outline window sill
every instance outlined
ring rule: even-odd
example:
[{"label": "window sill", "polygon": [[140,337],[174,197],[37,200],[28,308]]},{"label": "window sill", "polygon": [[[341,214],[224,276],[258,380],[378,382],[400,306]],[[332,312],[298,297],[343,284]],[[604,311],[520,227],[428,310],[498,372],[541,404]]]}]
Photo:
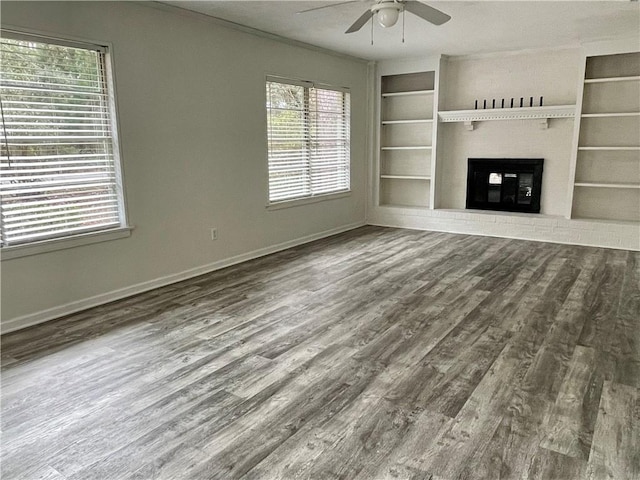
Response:
[{"label": "window sill", "polygon": [[310,204],[330,200],[351,196],[351,190],[341,192],[302,198],[299,199],[287,200],[271,203],[266,206],[267,210],[277,210]]},{"label": "window sill", "polygon": [[129,237],[134,227],[122,227],[104,231],[94,232],[68,237],[48,240],[22,245],[11,246],[1,248],[0,257],[2,261],[29,256],[60,250],[91,244]]}]

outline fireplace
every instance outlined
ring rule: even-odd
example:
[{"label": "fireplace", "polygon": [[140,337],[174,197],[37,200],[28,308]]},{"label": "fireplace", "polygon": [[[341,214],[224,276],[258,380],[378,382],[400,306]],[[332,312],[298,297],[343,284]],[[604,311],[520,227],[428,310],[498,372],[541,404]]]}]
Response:
[{"label": "fireplace", "polygon": [[468,163],[466,209],[496,210],[503,211],[535,213],[540,213],[540,199],[543,165],[543,159],[503,159],[469,158]]}]

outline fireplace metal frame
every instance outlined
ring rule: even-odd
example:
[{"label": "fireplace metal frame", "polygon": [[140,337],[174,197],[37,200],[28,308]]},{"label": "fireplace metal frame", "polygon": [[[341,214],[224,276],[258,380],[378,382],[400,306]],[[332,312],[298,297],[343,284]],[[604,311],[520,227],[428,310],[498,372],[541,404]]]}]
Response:
[{"label": "fireplace metal frame", "polygon": [[[467,179],[466,209],[475,209],[530,213],[540,213],[542,176],[544,159],[540,158],[468,158]],[[505,173],[517,174],[524,173],[533,173],[532,199],[530,204],[508,203],[504,201],[503,188],[501,188],[501,202],[489,202],[488,197],[481,201],[476,200],[475,189],[475,172],[485,172],[488,178],[489,173],[503,173],[502,179]]]}]

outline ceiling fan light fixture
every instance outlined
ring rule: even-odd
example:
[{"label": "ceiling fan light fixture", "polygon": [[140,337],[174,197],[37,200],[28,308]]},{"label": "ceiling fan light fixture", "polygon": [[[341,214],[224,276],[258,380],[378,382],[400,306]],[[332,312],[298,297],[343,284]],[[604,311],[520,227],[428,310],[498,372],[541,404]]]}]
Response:
[{"label": "ceiling fan light fixture", "polygon": [[392,27],[397,23],[399,15],[400,9],[396,4],[391,4],[389,5],[381,5],[377,12],[377,18],[380,25],[385,28]]},{"label": "ceiling fan light fixture", "polygon": [[[406,11],[434,25],[441,25],[452,19],[449,15],[441,11],[416,0],[375,0],[375,3],[362,14],[345,32],[347,34],[353,33],[358,31],[371,20],[372,33],[374,23],[372,17],[377,16],[379,24],[385,28],[392,27],[397,23],[400,13],[403,13],[403,36],[404,34],[404,13]],[[349,3],[362,0],[353,0],[345,3]]]}]

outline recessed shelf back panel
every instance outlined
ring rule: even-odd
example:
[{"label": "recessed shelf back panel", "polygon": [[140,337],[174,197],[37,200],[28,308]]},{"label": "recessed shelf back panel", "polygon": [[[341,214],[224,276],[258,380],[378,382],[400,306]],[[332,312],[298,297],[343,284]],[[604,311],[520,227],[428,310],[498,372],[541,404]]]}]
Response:
[{"label": "recessed shelf back panel", "polygon": [[593,188],[587,187],[575,187],[574,200],[572,215],[573,218],[582,219],[601,219],[640,222],[640,189]]},{"label": "recessed shelf back panel", "polygon": [[430,180],[389,179],[380,178],[380,205],[419,207],[429,207],[430,189]]},{"label": "recessed shelf back panel", "polygon": [[627,82],[601,83],[585,84],[582,110],[582,114],[597,113],[624,112],[636,112],[640,111],[640,81]]},{"label": "recessed shelf back panel", "polygon": [[435,83],[435,72],[431,71],[426,72],[421,72],[383,76],[381,79],[381,87],[382,93],[392,93],[413,91],[420,90],[433,90]]},{"label": "recessed shelf back panel", "polygon": [[433,119],[433,95],[417,95],[415,96],[383,97],[382,102],[382,119],[391,121],[398,120],[414,120]]},{"label": "recessed shelf back panel", "polygon": [[608,117],[582,118],[581,122],[580,139],[580,146],[608,146],[635,147],[640,146],[640,116],[633,117]]},{"label": "recessed shelf back panel", "polygon": [[586,67],[585,78],[590,79],[614,77],[623,77],[640,75],[640,53],[639,52],[629,53],[588,57]]},{"label": "recessed shelf back panel", "polygon": [[382,126],[382,136],[381,138],[382,146],[423,146],[431,144],[432,134],[432,124],[393,124]]},{"label": "recessed shelf back panel", "polygon": [[417,175],[426,176],[430,175],[431,169],[431,152],[427,152],[416,150],[394,150],[381,152],[381,174],[394,175]]},{"label": "recessed shelf back panel", "polygon": [[640,184],[640,151],[581,151],[578,155],[576,170],[576,183],[589,183],[593,182],[614,183],[631,183]]}]

